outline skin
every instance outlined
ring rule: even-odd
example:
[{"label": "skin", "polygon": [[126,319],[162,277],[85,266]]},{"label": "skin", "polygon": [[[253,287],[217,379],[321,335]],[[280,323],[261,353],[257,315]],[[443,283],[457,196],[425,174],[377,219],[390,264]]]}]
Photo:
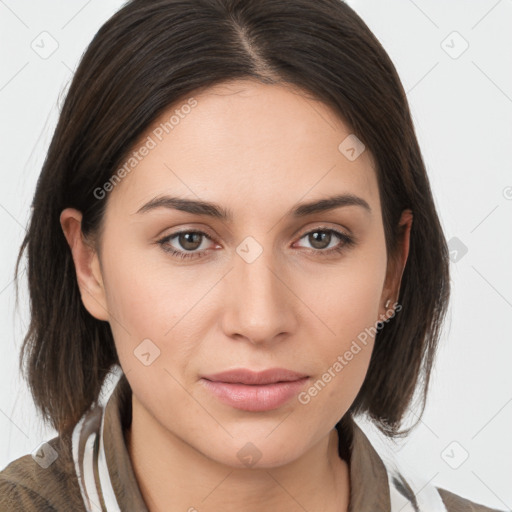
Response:
[{"label": "skin", "polygon": [[[72,251],[84,305],[93,317],[110,322],[122,367],[133,390],[133,420],[125,439],[142,494],[150,511],[179,510],[323,511],[347,510],[350,495],[349,466],[338,454],[338,436],[335,425],[353,402],[366,376],[374,338],[306,405],[294,398],[278,409],[262,412],[242,411],[222,403],[201,384],[200,375],[241,367],[259,370],[279,366],[307,374],[311,384],[318,380],[364,329],[391,315],[385,301],[395,303],[408,253],[412,213],[408,210],[401,215],[402,235],[397,255],[387,258],[378,187],[372,156],[368,150],[351,162],[337,147],[352,132],[329,107],[287,86],[265,85],[246,80],[222,84],[194,96],[198,103],[105,198],[108,202],[102,238],[96,249],[81,236],[81,212],[68,208],[61,213],[61,225]],[[162,207],[142,214],[135,213],[146,202],[163,194],[214,202],[232,211],[232,222]],[[300,203],[349,192],[366,200],[372,211],[352,205],[296,219],[286,213]],[[200,237],[193,248],[177,236],[166,243],[177,251],[200,253],[204,256],[182,260],[165,251],[156,241],[185,229],[204,232],[212,238]],[[356,243],[326,257],[325,250],[345,243],[334,234],[322,244],[307,234],[332,228],[355,237]],[[256,240],[263,252],[250,264],[235,251],[248,235]],[[148,337],[161,353],[148,367],[133,352]],[[236,455],[249,441],[261,452],[261,458],[250,468]],[[141,142],[179,106],[173,105],[141,138]]]}]

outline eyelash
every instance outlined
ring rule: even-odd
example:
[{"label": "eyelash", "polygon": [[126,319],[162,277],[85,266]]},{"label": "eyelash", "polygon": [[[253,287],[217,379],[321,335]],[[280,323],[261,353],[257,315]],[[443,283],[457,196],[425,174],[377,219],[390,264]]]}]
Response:
[{"label": "eyelash", "polygon": [[[299,240],[313,233],[320,232],[327,232],[334,233],[343,243],[329,249],[311,249],[309,250],[315,253],[319,253],[323,257],[328,257],[334,254],[340,254],[356,243],[353,238],[341,232],[331,228],[319,227],[305,233],[299,238]],[[183,230],[169,235],[157,241],[164,251],[171,254],[171,256],[182,259],[195,258],[197,259],[206,256],[205,251],[201,252],[180,251],[168,248],[166,245],[169,241],[184,233],[192,234],[198,234],[202,235],[212,242],[214,240],[204,232],[191,230]]]}]

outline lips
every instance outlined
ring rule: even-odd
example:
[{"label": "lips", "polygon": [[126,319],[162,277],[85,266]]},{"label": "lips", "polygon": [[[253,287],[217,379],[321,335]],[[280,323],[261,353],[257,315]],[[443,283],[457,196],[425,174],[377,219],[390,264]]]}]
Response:
[{"label": "lips", "polygon": [[308,375],[282,368],[273,368],[258,372],[243,368],[230,370],[214,374],[201,376],[203,378],[213,382],[236,383],[250,385],[261,385],[272,384],[280,382],[290,382],[300,380]]},{"label": "lips", "polygon": [[303,389],[309,380],[308,375],[281,368],[274,368],[258,372],[246,369],[237,369],[209,375],[202,376],[200,381],[207,391],[223,403],[233,408],[251,412],[262,412],[277,409],[286,404]]}]

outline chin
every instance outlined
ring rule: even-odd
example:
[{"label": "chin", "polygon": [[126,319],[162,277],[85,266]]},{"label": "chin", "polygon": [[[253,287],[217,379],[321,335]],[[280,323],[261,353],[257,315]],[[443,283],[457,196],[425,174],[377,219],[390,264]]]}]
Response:
[{"label": "chin", "polygon": [[255,436],[252,441],[244,435],[243,439],[232,437],[228,443],[224,440],[219,443],[220,451],[215,449],[210,440],[207,451],[202,451],[203,454],[209,458],[227,466],[242,469],[266,469],[279,467],[292,462],[301,456],[303,452],[297,444],[289,435],[287,439],[291,441],[289,447],[285,441],[278,436],[272,441],[268,438],[264,438],[269,435],[267,433],[260,438]]}]

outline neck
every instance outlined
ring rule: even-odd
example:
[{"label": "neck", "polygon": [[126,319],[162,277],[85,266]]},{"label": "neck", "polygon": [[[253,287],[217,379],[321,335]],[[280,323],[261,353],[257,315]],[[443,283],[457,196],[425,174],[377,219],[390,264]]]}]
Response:
[{"label": "neck", "polygon": [[337,429],[333,429],[311,449],[296,460],[281,466],[269,468],[237,468],[226,465],[207,457],[150,418],[136,399],[132,395],[132,423],[125,433],[127,446],[134,471],[142,495],[150,512],[157,512],[169,510],[181,510],[193,512],[212,510],[222,510],[226,512],[249,510],[256,512],[271,510],[289,511],[304,510],[311,512],[325,512],[329,511],[344,512],[348,510],[350,488],[348,463],[339,456],[339,441]]}]

